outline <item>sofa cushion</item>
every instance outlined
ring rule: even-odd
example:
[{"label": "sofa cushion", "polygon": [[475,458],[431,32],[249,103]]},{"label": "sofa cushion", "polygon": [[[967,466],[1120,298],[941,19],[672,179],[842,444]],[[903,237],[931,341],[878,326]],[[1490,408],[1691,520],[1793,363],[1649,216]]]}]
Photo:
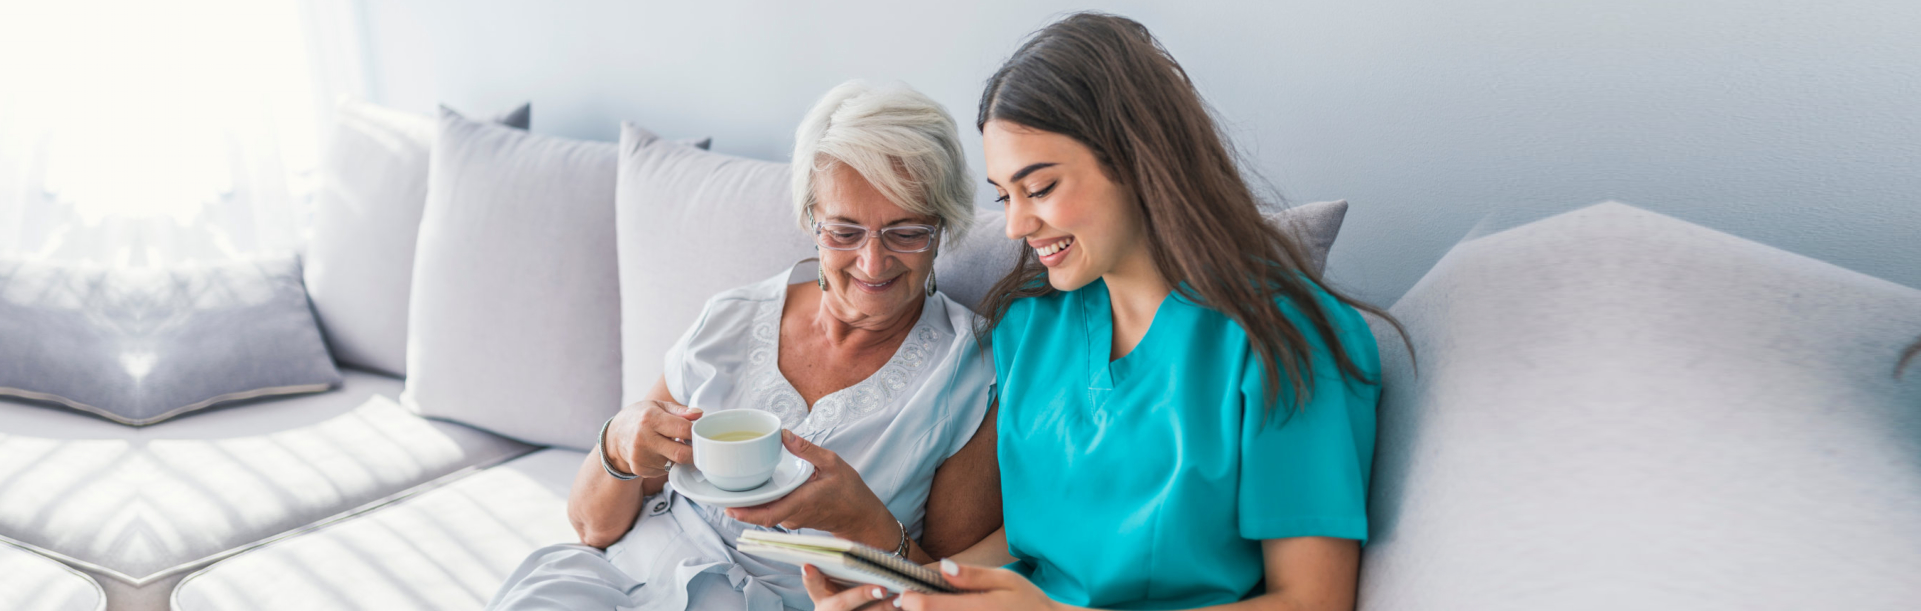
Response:
[{"label": "sofa cushion", "polygon": [[797,227],[792,210],[788,165],[709,152],[665,140],[634,124],[622,125],[615,218],[619,237],[620,336],[623,404],[637,400],[662,376],[665,351],[693,322],[707,299],[715,293],[759,280],[803,258],[814,256],[812,237]]},{"label": "sofa cushion", "polygon": [[408,377],[402,403],[421,414],[465,423],[530,443],[582,449],[593,446],[600,423],[621,407],[620,301],[614,238],[615,145],[530,134],[470,120],[443,109],[431,164],[428,200],[419,235],[410,311]]},{"label": "sofa cushion", "polygon": [[304,293],[298,261],[291,254],[209,264],[189,264],[158,268],[107,268],[85,263],[0,261],[0,394],[62,404],[128,425],[147,425],[212,405],[263,396],[325,391],[341,379],[323,342]]},{"label": "sofa cushion", "polygon": [[1921,376],[1892,376],[1900,346],[1921,330],[1921,291],[1652,213],[1610,202],[1458,244],[1389,311],[1407,325],[1420,365],[1415,377],[1399,338],[1377,321],[1385,379],[1370,515],[1376,531],[1364,554],[1361,609],[1601,609],[1904,608],[1921,599],[1921,453]]},{"label": "sofa cushion", "polygon": [[[432,116],[394,110],[344,96],[335,104],[329,149],[321,164],[319,189],[315,192],[312,229],[303,261],[307,289],[333,355],[340,362],[404,377],[408,302],[417,235],[427,194],[428,164],[436,126]],[[524,104],[494,118],[494,122],[524,130],[528,128],[529,106]]]},{"label": "sofa cushion", "polygon": [[1349,206],[1346,200],[1335,200],[1307,204],[1291,207],[1265,215],[1267,222],[1274,224],[1291,233],[1307,253],[1310,265],[1317,271],[1324,271],[1328,254],[1337,238]]},{"label": "sofa cushion", "polygon": [[1008,239],[1005,234],[1006,220],[1003,211],[979,207],[976,212],[974,225],[966,237],[955,243],[943,244],[935,262],[935,279],[938,290],[957,302],[971,309],[976,309],[993,284],[1013,268],[1024,247],[1022,242]]},{"label": "sofa cushion", "polygon": [[173,608],[178,611],[213,611],[375,609],[400,611],[414,609],[477,609],[483,607],[515,567],[537,547],[577,540],[565,514],[568,489],[585,453],[545,449],[368,513],[249,551],[218,563],[183,580],[173,594]]},{"label": "sofa cushion", "polygon": [[98,583],[75,570],[51,559],[14,545],[0,543],[0,609],[14,609],[44,611],[103,611],[106,601],[104,592]]},{"label": "sofa cushion", "polygon": [[8,424],[0,439],[0,535],[126,584],[139,585],[195,568],[283,533],[381,500],[457,471],[494,463],[530,451],[528,446],[459,425],[418,418],[395,403],[401,381],[376,374],[347,370],[340,390],[227,407],[149,427],[130,428],[59,409],[0,401],[0,420]]},{"label": "sofa cushion", "polygon": [[[943,247],[936,264],[937,287],[952,299],[977,310],[992,285],[1012,270],[1023,247],[1022,241],[1008,239],[1005,234],[1006,220],[1001,210],[979,209],[973,230],[963,241]],[[1344,199],[1291,207],[1265,216],[1268,222],[1284,226],[1300,239],[1317,271],[1324,269],[1327,253],[1338,236],[1348,205]]]}]

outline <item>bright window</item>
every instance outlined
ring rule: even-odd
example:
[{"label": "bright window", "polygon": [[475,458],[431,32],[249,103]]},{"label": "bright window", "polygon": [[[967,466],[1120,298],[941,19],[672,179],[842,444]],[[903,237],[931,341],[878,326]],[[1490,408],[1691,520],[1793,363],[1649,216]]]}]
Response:
[{"label": "bright window", "polygon": [[252,251],[290,248],[314,183],[317,97],[297,0],[61,0],[11,3],[0,9],[0,251],[132,265],[187,259],[219,258]]}]

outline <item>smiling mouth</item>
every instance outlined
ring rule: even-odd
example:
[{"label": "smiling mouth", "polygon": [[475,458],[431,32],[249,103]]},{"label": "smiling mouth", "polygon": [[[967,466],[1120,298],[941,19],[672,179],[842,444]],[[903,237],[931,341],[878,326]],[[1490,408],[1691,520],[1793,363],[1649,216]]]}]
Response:
[{"label": "smiling mouth", "polygon": [[1075,238],[1070,237],[1039,247],[1034,247],[1033,250],[1043,264],[1051,266],[1060,262],[1076,242]]},{"label": "smiling mouth", "polygon": [[869,283],[850,276],[854,285],[870,292],[878,292],[885,291],[898,281],[899,277],[894,278],[880,283]]}]

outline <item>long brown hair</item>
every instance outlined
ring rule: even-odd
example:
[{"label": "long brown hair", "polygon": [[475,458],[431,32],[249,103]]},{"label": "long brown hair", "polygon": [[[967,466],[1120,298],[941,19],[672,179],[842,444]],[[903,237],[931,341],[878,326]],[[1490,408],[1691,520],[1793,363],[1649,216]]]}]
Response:
[{"label": "long brown hair", "polygon": [[[1280,394],[1282,375],[1292,384],[1294,408],[1304,407],[1314,389],[1308,337],[1280,309],[1278,298],[1295,304],[1332,351],[1343,375],[1372,385],[1340,340],[1313,287],[1317,285],[1344,304],[1377,315],[1394,325],[1413,354],[1400,323],[1381,309],[1358,301],[1327,285],[1295,239],[1264,221],[1258,201],[1227,142],[1186,73],[1142,24],[1124,17],[1086,11],[1071,15],[1034,33],[988,81],[980,103],[977,129],[993,119],[1070,137],[1092,150],[1112,180],[1130,189],[1147,228],[1148,246],[1157,271],[1185,298],[1228,315],[1247,332],[1265,368],[1265,390],[1270,406]],[[996,283],[983,303],[982,338],[999,323],[1014,300],[1055,293],[1033,251],[1024,247],[1013,271]]]}]

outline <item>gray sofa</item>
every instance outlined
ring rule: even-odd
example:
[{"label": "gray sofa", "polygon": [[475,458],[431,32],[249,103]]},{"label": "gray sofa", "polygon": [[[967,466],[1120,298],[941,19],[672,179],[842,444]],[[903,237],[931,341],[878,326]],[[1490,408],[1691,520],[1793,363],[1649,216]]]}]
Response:
[{"label": "gray sofa", "polygon": [[1921,609],[1921,393],[1921,370],[1894,375],[1900,352],[1921,333],[1921,291],[1615,202],[1586,207],[1458,244],[1389,310],[1407,326],[1418,358],[1418,374],[1397,339],[1381,334],[1385,376],[1370,508],[1372,540],[1364,556],[1360,602],[1363,609]]},{"label": "gray sofa", "polygon": [[[1921,332],[1921,292],[1621,204],[1602,204],[1464,242],[1390,310],[1408,326],[1419,373],[1386,325],[1375,324],[1387,371],[1361,596],[1363,609],[1808,608],[1895,609],[1921,605],[1921,433],[1921,370],[1897,379],[1891,370],[1899,347]],[[136,429],[49,405],[0,400],[0,540],[0,609],[478,609],[528,551],[575,538],[564,516],[566,493],[596,424],[618,405],[487,407],[447,397],[497,384],[584,384],[633,396],[664,347],[708,293],[756,280],[797,256],[781,164],[739,159],[653,139],[631,128],[618,149],[578,148],[568,154],[617,155],[615,196],[577,210],[619,244],[603,264],[618,275],[547,270],[590,285],[580,299],[611,299],[619,320],[594,323],[628,355],[559,379],[469,381],[414,397],[413,380],[349,368],[335,390],[219,407]],[[940,286],[958,299],[974,303],[1014,252],[988,211],[974,237],[943,254]],[[685,244],[728,244],[712,265],[634,244],[657,235]],[[546,413],[576,421],[519,430],[516,418]],[[555,355],[523,352],[498,365],[511,373]],[[441,248],[444,235],[423,226],[421,249]],[[422,320],[437,314],[414,302],[415,349]],[[414,277],[413,290],[444,279]],[[570,437],[540,443],[551,429]]]}]

